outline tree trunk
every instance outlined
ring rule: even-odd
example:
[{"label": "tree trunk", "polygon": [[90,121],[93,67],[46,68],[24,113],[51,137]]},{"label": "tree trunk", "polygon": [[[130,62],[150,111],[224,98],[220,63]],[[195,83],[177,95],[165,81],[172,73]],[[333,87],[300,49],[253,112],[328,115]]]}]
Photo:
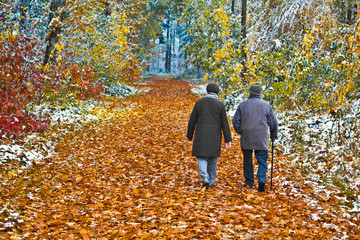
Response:
[{"label": "tree trunk", "polygon": [[350,2],[349,7],[349,8],[347,12],[347,19],[349,23],[350,24],[354,24],[356,21],[356,17],[358,13],[357,4],[351,4]]},{"label": "tree trunk", "polygon": [[165,65],[165,69],[169,74],[171,71],[171,41],[170,26],[170,22],[167,29],[167,45],[166,50]]},{"label": "tree trunk", "polygon": [[237,0],[232,0],[231,4],[231,8],[232,14],[235,14],[235,1]]},{"label": "tree trunk", "polygon": [[197,79],[200,79],[201,77],[201,69],[198,65],[197,67]]},{"label": "tree trunk", "polygon": [[247,26],[246,22],[247,14],[247,0],[242,0],[241,15],[241,39],[242,37],[241,44],[241,62],[244,68],[241,73],[242,82],[244,86],[248,84],[248,82],[245,76],[245,74],[247,71],[246,65],[247,59],[247,55],[245,50],[247,41],[246,42],[247,34]]},{"label": "tree trunk", "polygon": [[[61,27],[60,23],[58,23],[53,26],[49,26],[49,32],[47,33],[46,42],[47,44],[43,63],[43,67],[50,62],[53,62],[55,58],[56,54],[56,50],[54,46],[59,40],[59,36],[61,32]],[[52,0],[50,7],[51,14],[50,12],[49,17],[49,25],[55,17],[60,17],[60,21],[64,20],[64,15],[62,14],[59,15],[58,11],[61,7],[65,6],[66,2],[65,0]]]}]

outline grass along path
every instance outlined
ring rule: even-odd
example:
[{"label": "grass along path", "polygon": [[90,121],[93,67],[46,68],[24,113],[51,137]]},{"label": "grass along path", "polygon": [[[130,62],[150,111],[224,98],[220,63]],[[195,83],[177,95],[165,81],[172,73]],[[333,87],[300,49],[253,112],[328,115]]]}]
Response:
[{"label": "grass along path", "polygon": [[[56,148],[57,155],[40,164],[35,165],[15,176],[7,176],[8,186],[1,190],[3,199],[12,199],[12,204],[20,214],[22,220],[17,224],[0,232],[0,238],[79,239],[124,239],[137,238],[154,239],[299,239],[335,239],[348,236],[355,240],[360,234],[359,223],[344,219],[339,212],[333,211],[336,206],[335,198],[325,198],[314,206],[308,203],[312,188],[297,171],[286,169],[286,160],[276,155],[275,190],[270,192],[268,183],[266,193],[259,193],[254,189],[243,189],[242,162],[238,136],[233,133],[234,139],[232,148],[228,151],[222,150],[222,155],[218,161],[218,177],[215,188],[201,192],[196,160],[191,155],[191,142],[186,140],[186,128],[189,115],[195,102],[198,98],[192,94],[189,83],[158,78],[152,78],[146,82],[151,90],[138,96],[125,100],[134,106],[131,112],[108,120],[98,121],[86,124],[81,130],[75,130],[58,141]],[[114,99],[108,110],[123,107],[125,99]],[[297,186],[279,184],[285,180],[297,182]],[[296,194],[292,194],[294,187],[298,188]]]}]

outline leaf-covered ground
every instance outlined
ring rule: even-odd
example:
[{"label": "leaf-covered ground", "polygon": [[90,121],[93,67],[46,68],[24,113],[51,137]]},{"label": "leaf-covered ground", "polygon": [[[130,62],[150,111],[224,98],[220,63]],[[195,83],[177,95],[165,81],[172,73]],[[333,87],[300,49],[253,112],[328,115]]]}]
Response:
[{"label": "leaf-covered ground", "polygon": [[[146,87],[152,90],[130,99],[113,99],[106,105],[109,112],[124,109],[129,103],[133,108],[124,114],[114,114],[114,118],[88,123],[80,129],[76,129],[58,139],[55,150],[58,154],[43,162],[19,171],[1,171],[2,180],[0,204],[9,210],[1,215],[11,219],[11,212],[18,214],[21,220],[2,229],[0,238],[29,239],[128,239],[132,238],[159,239],[334,239],[346,238],[357,239],[360,234],[358,218],[337,210],[338,196],[330,196],[314,193],[310,182],[305,181],[299,171],[287,168],[287,159],[277,154],[275,155],[274,190],[270,192],[268,183],[266,193],[258,193],[256,189],[244,189],[243,185],[241,152],[239,146],[239,137],[235,135],[232,148],[228,151],[222,150],[222,155],[218,161],[218,178],[215,187],[205,191],[201,190],[196,160],[191,155],[191,142],[186,140],[186,128],[189,115],[195,102],[199,98],[192,94],[189,83],[158,78],[154,78],[147,81]],[[316,204],[311,204],[312,198]]]}]

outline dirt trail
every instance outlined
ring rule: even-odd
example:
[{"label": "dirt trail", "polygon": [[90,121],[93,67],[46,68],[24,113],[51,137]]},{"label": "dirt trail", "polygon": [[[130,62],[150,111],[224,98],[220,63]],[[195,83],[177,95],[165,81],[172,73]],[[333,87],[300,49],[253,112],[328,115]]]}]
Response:
[{"label": "dirt trail", "polygon": [[[31,189],[31,195],[27,194],[20,200],[19,206],[25,218],[23,223],[17,227],[18,231],[11,236],[47,239],[128,239],[132,238],[159,239],[296,239],[316,238],[323,239],[343,236],[337,229],[323,229],[324,222],[331,224],[334,220],[329,212],[328,219],[314,220],[315,209],[306,205],[301,198],[288,197],[285,192],[275,186],[275,191],[259,193],[254,189],[243,189],[242,163],[238,136],[234,135],[234,142],[230,151],[222,150],[223,155],[219,158],[217,186],[207,191],[201,191],[196,161],[191,155],[191,143],[186,140],[186,127],[189,115],[197,98],[191,93],[189,83],[154,78],[147,81],[150,91],[125,101],[133,106],[131,111],[116,119],[93,122],[59,140],[56,150],[59,154],[43,164],[37,165],[24,177],[24,181],[36,183]],[[124,107],[125,99],[117,99],[108,109]],[[352,231],[356,234],[355,227],[346,226],[351,237]],[[0,236],[9,237],[4,231]]]}]

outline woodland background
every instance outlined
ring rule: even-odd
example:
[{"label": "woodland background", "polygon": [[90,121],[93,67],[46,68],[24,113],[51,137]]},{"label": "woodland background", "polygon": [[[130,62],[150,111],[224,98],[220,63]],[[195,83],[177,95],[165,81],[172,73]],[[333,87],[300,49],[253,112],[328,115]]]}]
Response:
[{"label": "woodland background", "polygon": [[[221,96],[231,117],[240,101],[246,98],[248,85],[259,81],[263,87],[263,97],[272,104],[277,113],[280,126],[277,150],[289,158],[288,166],[299,169],[305,178],[314,182],[320,187],[330,186],[339,197],[338,205],[341,211],[352,216],[360,214],[360,157],[359,130],[360,104],[359,100],[360,70],[360,49],[359,4],[354,0],[177,0],[123,0],[119,1],[91,0],[10,1],[2,0],[0,4],[0,105],[1,177],[2,181],[15,176],[19,166],[29,166],[31,162],[51,157],[52,139],[44,138],[47,132],[61,124],[80,123],[92,120],[102,115],[101,104],[109,96],[125,97],[138,93],[135,87],[141,79],[160,74],[173,75],[175,79],[189,81],[200,86],[209,82],[217,82],[222,90]],[[0,221],[5,229],[9,219],[14,218],[6,208],[0,206]]]}]

